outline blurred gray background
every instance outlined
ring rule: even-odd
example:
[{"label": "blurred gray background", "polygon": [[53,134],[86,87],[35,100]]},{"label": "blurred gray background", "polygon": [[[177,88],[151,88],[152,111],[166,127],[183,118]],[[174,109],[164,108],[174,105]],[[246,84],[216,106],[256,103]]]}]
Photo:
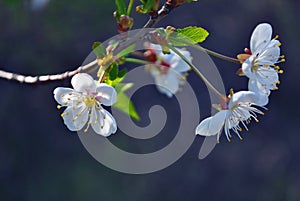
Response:
[{"label": "blurred gray background", "polygon": [[[300,201],[300,185],[299,84],[299,57],[298,55],[300,30],[299,25],[299,0],[255,0],[251,1],[235,0],[222,1],[198,0],[200,2],[181,6],[159,23],[159,26],[172,25],[176,27],[195,25],[204,27],[211,33],[208,39],[202,45],[210,49],[232,56],[242,53],[244,48],[249,46],[249,38],[255,26],[262,22],[272,23],[274,30],[274,35],[279,34],[282,45],[282,51],[286,56],[287,62],[281,65],[285,72],[281,77],[280,89],[271,94],[271,100],[265,116],[260,119],[260,123],[251,123],[249,132],[243,132],[244,141],[239,141],[237,137],[229,144],[222,135],[222,141],[206,159],[198,160],[198,153],[203,141],[203,137],[197,137],[189,151],[179,160],[171,166],[161,171],[145,175],[130,175],[116,172],[105,167],[92,158],[82,145],[76,133],[68,131],[61,119],[52,94],[54,88],[58,86],[70,86],[70,79],[35,85],[22,84],[12,81],[0,79],[0,200],[37,201],[59,200],[84,201],[133,201],[137,200],[150,201],[233,201],[237,200],[250,201]],[[88,54],[94,41],[103,41],[117,34],[115,21],[112,16],[114,9],[114,0],[0,0],[0,68],[4,70],[32,75],[64,72],[80,65]],[[163,135],[146,141],[134,140],[120,133],[111,137],[112,142],[124,149],[146,151],[158,150],[173,139],[178,119],[169,120]],[[142,118],[138,125],[149,124],[148,111],[152,103],[165,105],[168,111],[176,113],[178,104],[174,99],[169,100],[157,92],[153,85],[137,92],[133,99]],[[245,89],[247,85],[247,79],[233,75],[240,66],[214,59],[222,74],[226,88]],[[198,94],[202,118],[208,117],[210,111],[208,95],[203,83],[192,73],[189,79]],[[133,13],[135,20],[135,28],[139,28],[147,21],[148,17]],[[151,94],[154,100],[145,99],[145,94]]]}]

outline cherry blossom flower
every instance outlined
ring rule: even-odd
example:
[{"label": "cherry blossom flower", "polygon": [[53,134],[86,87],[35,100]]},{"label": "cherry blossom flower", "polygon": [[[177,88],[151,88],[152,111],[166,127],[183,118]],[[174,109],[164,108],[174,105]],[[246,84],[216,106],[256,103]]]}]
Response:
[{"label": "cherry blossom flower", "polygon": [[271,39],[272,35],[272,29],[271,25],[266,23],[262,23],[257,26],[253,32],[250,41],[250,50],[246,49],[247,54],[243,54],[238,56],[239,58],[243,58],[242,70],[245,75],[249,78],[249,90],[257,93],[257,94],[262,96],[262,100],[261,103],[267,103],[267,100],[265,96],[269,96],[271,90],[277,89],[277,85],[279,81],[278,73],[282,73],[283,71],[279,69],[278,63],[285,61],[284,56],[280,56],[280,48],[281,44],[279,41],[277,36],[273,39]]},{"label": "cherry blossom flower", "polygon": [[74,131],[79,131],[87,124],[85,131],[86,133],[90,125],[96,133],[106,137],[116,132],[117,128],[116,122],[113,116],[101,106],[102,104],[106,106],[110,106],[115,103],[117,98],[117,94],[114,88],[104,83],[98,84],[94,80],[90,75],[84,73],[80,73],[73,76],[71,83],[74,89],[69,88],[59,87],[54,90],[54,96],[55,100],[59,103],[58,108],[67,107],[61,115],[63,119],[65,124],[69,130]]},{"label": "cherry blossom flower", "polygon": [[[155,63],[152,65],[148,65],[147,68],[150,72],[153,77],[154,77],[155,81],[158,91],[166,95],[171,98],[179,89],[180,85],[184,84],[187,73],[190,69],[189,65],[185,63],[183,59],[176,54],[170,49],[170,54],[164,54],[160,45],[149,44],[148,50],[145,54],[149,61]],[[189,51],[178,49],[182,55],[183,54],[191,62],[191,55]]]},{"label": "cherry blossom flower", "polygon": [[229,96],[228,101],[222,106],[220,111],[213,116],[205,119],[197,126],[196,130],[196,134],[204,136],[210,136],[217,135],[218,143],[223,127],[228,141],[230,141],[231,136],[230,130],[233,130],[242,141],[242,138],[239,133],[242,129],[241,124],[247,131],[248,129],[246,124],[249,124],[251,119],[253,119],[258,122],[256,113],[264,115],[264,113],[255,107],[256,105],[257,97],[254,92],[246,91],[240,91]]}]

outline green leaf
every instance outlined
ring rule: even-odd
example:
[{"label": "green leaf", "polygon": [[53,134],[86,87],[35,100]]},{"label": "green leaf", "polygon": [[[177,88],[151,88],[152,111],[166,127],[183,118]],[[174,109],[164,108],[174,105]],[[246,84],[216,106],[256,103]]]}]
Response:
[{"label": "green leaf", "polygon": [[117,16],[119,18],[121,15],[126,14],[127,14],[126,4],[125,4],[124,0],[115,0]]},{"label": "green leaf", "polygon": [[200,27],[192,26],[181,29],[178,29],[174,32],[169,35],[169,39],[171,43],[175,46],[187,46],[193,44],[201,43],[201,42],[205,41],[209,34],[208,31]]},{"label": "green leaf", "polygon": [[128,115],[134,119],[136,120],[140,120],[140,118],[135,108],[133,103],[129,98],[124,92],[131,88],[133,85],[132,83],[128,83],[126,84],[119,84],[116,86],[116,90],[118,94],[117,97],[117,102],[112,106],[115,108]]},{"label": "green leaf", "polygon": [[97,57],[98,58],[104,58],[106,55],[106,50],[104,46],[103,46],[101,42],[94,42],[92,47],[93,51]]}]

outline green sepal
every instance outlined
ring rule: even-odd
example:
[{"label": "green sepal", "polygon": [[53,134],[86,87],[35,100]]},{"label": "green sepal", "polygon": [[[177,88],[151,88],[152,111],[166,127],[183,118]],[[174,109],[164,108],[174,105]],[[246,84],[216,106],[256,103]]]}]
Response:
[{"label": "green sepal", "polygon": [[126,56],[131,53],[135,51],[135,44],[134,44],[132,45],[131,45],[127,47],[121,51],[117,54],[117,57],[122,57]]},{"label": "green sepal", "polygon": [[94,42],[92,48],[92,49],[94,53],[97,57],[97,58],[101,58],[100,59],[105,57],[106,55],[106,50],[104,46],[103,46],[101,42]]},{"label": "green sepal", "polygon": [[118,64],[114,62],[111,66],[110,68],[109,75],[109,80],[113,81],[116,80],[117,76],[118,78]]}]

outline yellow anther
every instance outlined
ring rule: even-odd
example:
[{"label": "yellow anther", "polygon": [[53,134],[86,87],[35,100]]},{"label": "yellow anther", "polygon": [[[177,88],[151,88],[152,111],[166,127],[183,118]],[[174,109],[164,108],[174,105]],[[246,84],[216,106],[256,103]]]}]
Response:
[{"label": "yellow anther", "polygon": [[285,62],[286,61],[284,57],[283,59],[282,57],[281,62]]},{"label": "yellow anther", "polygon": [[241,128],[239,128],[239,131],[242,132],[244,130]]},{"label": "yellow anther", "polygon": [[280,47],[281,45],[281,43],[278,43],[277,46]]},{"label": "yellow anther", "polygon": [[230,92],[230,96],[231,98],[234,94],[234,91],[231,87]]},{"label": "yellow anther", "polygon": [[240,140],[243,141],[243,139],[244,138],[240,137]]},{"label": "yellow anther", "polygon": [[65,115],[69,115],[69,112],[66,112]]},{"label": "yellow anther", "polygon": [[285,72],[283,70],[278,70],[280,71],[277,73],[282,74]]},{"label": "yellow anther", "polygon": [[263,112],[260,114],[265,115],[265,113]]},{"label": "yellow anther", "polygon": [[277,35],[276,34],[275,39],[278,39],[279,37],[279,35]]},{"label": "yellow anther", "polygon": [[282,55],[279,57],[284,59],[285,57],[285,55]]},{"label": "yellow anther", "polygon": [[64,117],[66,115],[63,113],[62,112],[61,117]]},{"label": "yellow anther", "polygon": [[278,90],[279,88],[278,87],[274,87],[273,90]]},{"label": "yellow anther", "polygon": [[73,124],[76,120],[74,119],[72,119]]},{"label": "yellow anther", "polygon": [[57,109],[61,109],[61,105],[57,105]]},{"label": "yellow anther", "polygon": [[61,94],[61,97],[64,97],[65,95],[66,94]]},{"label": "yellow anther", "polygon": [[277,84],[280,85],[282,83],[278,80]]},{"label": "yellow anther", "polygon": [[257,119],[254,120],[258,123],[260,121]]},{"label": "yellow anther", "polygon": [[88,131],[88,129],[85,129],[84,132],[87,133]]}]

